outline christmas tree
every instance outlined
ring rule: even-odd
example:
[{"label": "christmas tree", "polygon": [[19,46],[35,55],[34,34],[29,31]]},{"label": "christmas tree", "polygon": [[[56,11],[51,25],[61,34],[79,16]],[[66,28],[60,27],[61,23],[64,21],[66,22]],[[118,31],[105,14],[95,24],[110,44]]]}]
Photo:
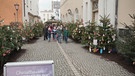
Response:
[{"label": "christmas tree", "polygon": [[132,25],[128,25],[125,23],[123,23],[123,26],[124,24],[127,29],[129,33],[124,36],[123,41],[122,40],[118,40],[117,43],[118,47],[116,48],[118,48],[120,53],[124,55],[126,57],[134,61],[135,63],[135,14],[131,15],[129,15],[133,20],[132,21]]},{"label": "christmas tree", "polygon": [[74,23],[67,23],[66,26],[68,28],[69,32],[69,37],[74,38],[73,34],[73,30],[78,26]]},{"label": "christmas tree", "polygon": [[81,41],[82,32],[84,31],[84,27],[79,27],[79,25],[73,30],[73,34],[74,40],[75,40],[79,42]]},{"label": "christmas tree", "polygon": [[101,36],[97,39],[99,39],[98,42],[99,40],[98,44],[100,48],[101,49],[102,49],[107,52],[109,53],[112,52],[112,49],[115,48],[115,43],[116,39],[114,38],[116,38],[116,34],[115,30],[111,24],[110,23],[110,19],[108,17],[110,16],[108,15],[109,16],[104,16],[103,18],[102,15],[100,21],[102,25],[99,27],[99,34]]},{"label": "christmas tree", "polygon": [[[89,49],[90,53],[92,48],[96,49],[97,48],[97,44],[96,46],[97,43],[95,44],[93,41],[97,40],[99,36],[98,37],[99,33],[98,35],[98,29],[97,31],[98,26],[95,25],[97,24],[90,22],[89,21],[89,25],[85,27],[86,28],[82,31],[82,35],[81,40],[82,38],[81,43],[84,44],[89,47]],[[98,50],[94,51],[96,52]]]}]

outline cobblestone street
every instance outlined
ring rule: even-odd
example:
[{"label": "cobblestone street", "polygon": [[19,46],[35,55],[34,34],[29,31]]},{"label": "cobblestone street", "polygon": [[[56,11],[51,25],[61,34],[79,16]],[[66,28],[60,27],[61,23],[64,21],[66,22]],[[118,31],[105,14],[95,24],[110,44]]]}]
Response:
[{"label": "cobblestone street", "polygon": [[55,41],[48,42],[47,40],[45,41],[44,42],[43,37],[40,37],[35,43],[31,44],[27,44],[23,45],[22,49],[26,49],[26,52],[16,60],[19,62],[26,61],[36,61],[49,60],[53,60],[54,62],[54,68],[55,76],[135,76],[135,74],[129,72],[121,66],[116,63],[112,61],[108,61],[104,59],[99,56],[89,53],[88,52],[86,49],[82,48],[84,46],[76,43],[71,40],[69,40],[69,43],[65,44],[67,43],[63,42],[60,44]]}]

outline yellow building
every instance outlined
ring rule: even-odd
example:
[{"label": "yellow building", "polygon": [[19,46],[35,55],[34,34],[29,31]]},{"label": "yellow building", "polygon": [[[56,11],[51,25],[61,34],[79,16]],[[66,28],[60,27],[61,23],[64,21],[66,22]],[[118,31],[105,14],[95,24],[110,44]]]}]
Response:
[{"label": "yellow building", "polygon": [[0,24],[5,25],[9,25],[11,21],[12,22],[15,22],[17,19],[16,15],[17,17],[16,10],[14,4],[17,4],[15,3],[19,4],[18,15],[18,22],[22,22],[22,7],[21,9],[22,5],[22,0],[0,0],[0,20],[3,19],[5,20]]},{"label": "yellow building", "polygon": [[83,3],[82,5],[83,1],[84,0],[61,0],[60,7],[61,14],[60,17],[61,15],[61,20],[64,22],[75,22],[79,20],[80,22],[82,20],[83,16],[82,12],[83,14]]},{"label": "yellow building", "polygon": [[[12,22],[19,22],[23,23],[27,22],[31,24],[35,24],[34,23],[39,21],[40,19],[39,14],[38,10],[39,12],[38,4],[39,6],[38,1],[40,0],[0,0],[0,20],[4,19],[1,23],[1,25],[8,25]],[[18,7],[17,7],[18,9],[15,8],[15,7],[16,3]]]}]

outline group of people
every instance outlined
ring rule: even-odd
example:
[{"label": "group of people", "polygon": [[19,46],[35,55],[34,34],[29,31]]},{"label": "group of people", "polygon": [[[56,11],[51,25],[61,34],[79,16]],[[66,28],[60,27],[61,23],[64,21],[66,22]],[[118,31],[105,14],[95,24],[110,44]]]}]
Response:
[{"label": "group of people", "polygon": [[44,29],[43,27],[44,36],[44,40],[48,40],[50,42],[52,38],[54,41],[58,41],[58,43],[61,43],[62,42],[62,38],[67,44],[68,40],[69,32],[66,26],[65,28],[63,25],[58,26],[54,24],[55,25],[49,24],[47,25],[45,25]]}]

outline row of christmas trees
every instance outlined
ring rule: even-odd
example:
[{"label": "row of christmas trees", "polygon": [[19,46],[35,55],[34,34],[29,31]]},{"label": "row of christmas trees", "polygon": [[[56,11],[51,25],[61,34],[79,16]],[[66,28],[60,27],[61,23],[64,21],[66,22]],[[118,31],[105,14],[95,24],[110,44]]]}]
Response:
[{"label": "row of christmas trees", "polygon": [[30,40],[35,37],[38,37],[42,35],[43,24],[41,23],[37,23],[32,26],[25,25],[27,26],[23,27],[24,26],[18,23],[12,23],[9,25],[0,26],[0,65],[2,66],[8,59],[10,55],[11,54],[17,51],[19,51],[24,43],[25,42]]},{"label": "row of christmas trees", "polygon": [[[72,38],[77,41],[81,42],[81,43],[86,45],[89,46],[89,50],[90,52],[94,51],[92,52],[97,52],[99,51],[102,55],[103,51],[108,51],[109,53],[113,51],[113,48],[115,48],[116,34],[115,30],[111,24],[110,26],[110,19],[108,17],[110,16],[103,16],[105,17],[101,17],[100,21],[102,25],[96,25],[96,23],[90,23],[89,21],[89,25],[85,27],[81,25],[77,25],[79,24],[75,25],[75,23],[73,26],[73,24],[69,26],[68,24],[68,26],[70,31],[72,31],[71,34]],[[71,29],[72,25],[74,28]]]},{"label": "row of christmas trees", "polygon": [[130,31],[129,32],[129,34],[125,35],[121,38],[120,36],[120,38],[116,37],[117,30],[110,24],[110,18],[109,20],[108,16],[101,17],[100,21],[101,25],[96,25],[96,23],[93,23],[89,22],[89,25],[84,27],[83,25],[79,25],[79,23],[71,23],[67,24],[67,26],[70,32],[70,37],[76,41],[81,42],[81,43],[87,45],[85,46],[89,46],[89,51],[92,52],[99,52],[100,54],[105,53],[110,53],[114,52],[117,53],[115,52],[121,53],[124,57],[128,57],[126,58],[133,60],[131,61],[135,61],[135,13],[134,15],[130,15],[130,16],[133,20],[131,25],[130,26],[125,23],[122,25],[125,25],[126,30]]}]

